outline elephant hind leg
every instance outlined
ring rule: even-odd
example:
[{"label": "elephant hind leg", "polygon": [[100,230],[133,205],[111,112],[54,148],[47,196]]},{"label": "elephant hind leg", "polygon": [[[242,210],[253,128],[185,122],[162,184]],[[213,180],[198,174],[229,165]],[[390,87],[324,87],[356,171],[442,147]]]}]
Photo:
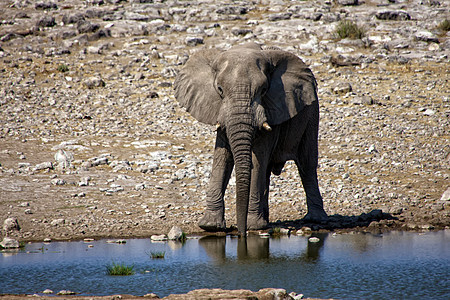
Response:
[{"label": "elephant hind leg", "polygon": [[[323,207],[323,200],[319,188],[317,176],[318,156],[318,113],[316,118],[311,118],[307,125],[301,140],[298,151],[298,156],[296,162],[302,182],[306,195],[308,212],[304,219],[304,220],[321,223],[327,221],[328,217]],[[307,109],[318,109],[318,107],[310,107]]]}]

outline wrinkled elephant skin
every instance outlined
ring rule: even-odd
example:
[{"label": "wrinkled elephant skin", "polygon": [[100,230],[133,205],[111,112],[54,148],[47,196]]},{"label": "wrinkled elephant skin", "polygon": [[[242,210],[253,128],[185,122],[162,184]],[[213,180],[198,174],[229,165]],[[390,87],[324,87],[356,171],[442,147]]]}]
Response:
[{"label": "wrinkled elephant skin", "polygon": [[270,174],[279,175],[286,161],[294,160],[298,168],[303,186],[306,193],[308,212],[305,218],[310,221],[322,222],[327,219],[317,181],[319,108],[316,81],[310,69],[296,56],[288,52],[272,48],[264,49],[259,45],[252,43],[233,47],[226,51],[220,51],[212,49],[200,51],[192,55],[178,75],[175,84],[175,96],[180,103],[193,117],[202,122],[217,126],[217,133],[211,177],[207,193],[207,206],[204,216],[199,223],[200,227],[208,231],[222,231],[226,229],[224,214],[224,194],[233,169],[236,175],[236,212],[238,232],[243,233],[247,230],[263,229],[269,225],[269,208],[268,203]]}]

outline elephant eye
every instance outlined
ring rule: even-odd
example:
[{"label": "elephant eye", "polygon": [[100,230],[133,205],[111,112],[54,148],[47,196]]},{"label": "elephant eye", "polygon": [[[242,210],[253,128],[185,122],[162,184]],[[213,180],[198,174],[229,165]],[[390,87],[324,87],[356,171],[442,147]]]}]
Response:
[{"label": "elephant eye", "polygon": [[217,87],[217,90],[220,96],[223,96],[223,89],[219,84]]}]

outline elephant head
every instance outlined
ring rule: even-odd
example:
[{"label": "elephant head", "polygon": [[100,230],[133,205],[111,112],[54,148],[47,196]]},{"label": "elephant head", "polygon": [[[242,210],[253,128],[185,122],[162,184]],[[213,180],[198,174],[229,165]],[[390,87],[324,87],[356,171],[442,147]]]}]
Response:
[{"label": "elephant head", "polygon": [[261,129],[271,130],[271,127],[282,123],[297,115],[305,105],[309,105],[317,99],[316,88],[316,82],[312,73],[298,57],[290,53],[276,49],[263,50],[259,45],[253,43],[233,47],[226,51],[220,51],[212,49],[199,51],[192,55],[177,76],[174,84],[175,90],[175,96],[181,105],[198,121],[217,126],[226,133],[234,160],[236,175],[236,211],[238,230],[243,234],[246,230],[252,160],[252,142],[256,131]]}]

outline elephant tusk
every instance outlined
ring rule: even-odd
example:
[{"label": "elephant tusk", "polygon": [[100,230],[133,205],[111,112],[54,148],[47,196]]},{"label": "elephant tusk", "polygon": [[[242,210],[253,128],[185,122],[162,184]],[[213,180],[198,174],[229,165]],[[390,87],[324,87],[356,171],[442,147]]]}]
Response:
[{"label": "elephant tusk", "polygon": [[220,129],[221,126],[220,123],[217,123],[216,126],[216,131]]},{"label": "elephant tusk", "polygon": [[272,129],[268,123],[266,122],[264,122],[262,126],[265,130],[269,131],[273,130]]}]

